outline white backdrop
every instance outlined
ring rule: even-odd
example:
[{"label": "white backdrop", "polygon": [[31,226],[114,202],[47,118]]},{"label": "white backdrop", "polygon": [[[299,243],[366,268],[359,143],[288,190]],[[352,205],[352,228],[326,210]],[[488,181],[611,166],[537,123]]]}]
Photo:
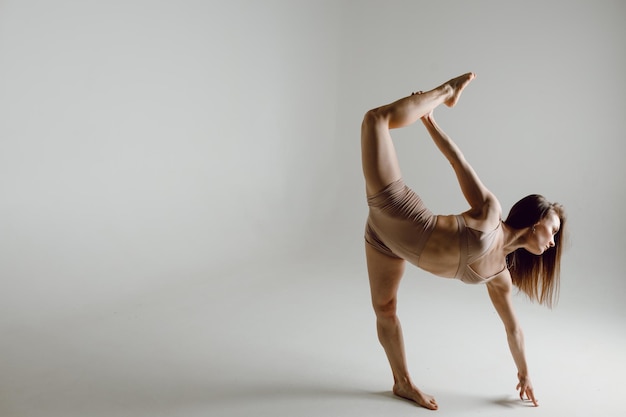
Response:
[{"label": "white backdrop", "polygon": [[83,2],[9,1],[2,4],[2,107],[3,113],[1,153],[2,217],[2,277],[7,315],[22,314],[34,304],[52,314],[94,303],[195,277],[217,278],[223,269],[269,256],[286,257],[309,240],[322,218],[315,194],[330,181],[332,168],[326,158],[336,139],[338,59],[336,19],[324,3],[163,1]]},{"label": "white backdrop", "polygon": [[[500,197],[505,211],[525,194],[540,193],[567,206],[572,243],[564,256],[561,305],[566,310],[624,318],[626,288],[619,262],[624,252],[625,170],[623,161],[626,105],[625,3],[617,1],[340,1],[78,1],[5,1],[0,4],[0,272],[0,329],[13,341],[4,348],[5,367],[14,380],[25,381],[38,373],[24,374],[20,348],[29,342],[28,329],[41,329],[137,303],[150,303],[151,297],[207,284],[217,314],[248,311],[234,300],[261,298],[301,275],[293,272],[303,265],[325,271],[318,278],[331,294],[336,266],[361,273],[366,294],[361,236],[367,209],[360,166],[359,131],[363,112],[414,91],[429,89],[458,74],[473,70],[478,75],[456,108],[436,111],[439,124],[456,140],[485,183]],[[406,182],[417,190],[436,213],[457,213],[467,209],[451,170],[420,125],[393,132]],[[230,323],[207,321],[208,329],[224,330]],[[287,298],[307,297],[293,292]]]}]

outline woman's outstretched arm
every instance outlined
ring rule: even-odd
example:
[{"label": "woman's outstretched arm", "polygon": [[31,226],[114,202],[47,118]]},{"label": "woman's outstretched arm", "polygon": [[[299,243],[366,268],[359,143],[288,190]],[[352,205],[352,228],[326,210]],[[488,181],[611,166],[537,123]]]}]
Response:
[{"label": "woman's outstretched arm", "polygon": [[472,167],[467,161],[459,148],[445,132],[436,124],[432,112],[422,117],[422,121],[436,145],[452,166],[454,170],[465,198],[477,216],[483,215],[486,208],[493,209],[500,211],[500,207],[498,202],[494,195],[486,188]]},{"label": "woman's outstretched arm", "polygon": [[524,337],[513,308],[511,296],[512,292],[512,286],[511,277],[506,269],[502,274],[487,283],[488,292],[491,300],[506,329],[507,339],[509,347],[518,371],[518,381],[517,389],[520,390],[520,399],[524,400],[524,394],[536,407],[538,405],[530,379],[525,354]]}]

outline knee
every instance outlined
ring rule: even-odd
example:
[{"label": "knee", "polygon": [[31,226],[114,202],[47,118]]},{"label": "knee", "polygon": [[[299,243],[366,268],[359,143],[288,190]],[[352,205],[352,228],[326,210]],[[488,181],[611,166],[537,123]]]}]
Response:
[{"label": "knee", "polygon": [[363,118],[362,125],[364,127],[373,126],[380,123],[384,123],[385,116],[380,108],[375,108],[366,112]]},{"label": "knee", "polygon": [[379,301],[373,300],[373,306],[377,319],[391,319],[396,317],[397,307],[397,299],[393,297],[393,299],[385,301]]}]

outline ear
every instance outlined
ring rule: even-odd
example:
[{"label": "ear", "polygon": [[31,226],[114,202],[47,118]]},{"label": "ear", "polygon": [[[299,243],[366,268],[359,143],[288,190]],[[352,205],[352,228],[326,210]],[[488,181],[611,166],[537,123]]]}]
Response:
[{"label": "ear", "polygon": [[540,224],[540,221],[539,221],[534,224],[534,225],[530,227],[532,234],[535,234],[536,230],[536,226],[537,228]]}]

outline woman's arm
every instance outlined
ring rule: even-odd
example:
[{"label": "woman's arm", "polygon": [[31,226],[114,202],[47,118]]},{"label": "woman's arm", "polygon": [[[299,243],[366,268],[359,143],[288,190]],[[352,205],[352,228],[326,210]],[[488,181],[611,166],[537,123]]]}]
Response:
[{"label": "woman's arm", "polygon": [[459,148],[445,132],[436,124],[432,112],[421,119],[436,145],[453,167],[463,193],[466,199],[474,212],[473,214],[477,217],[486,214],[485,209],[493,209],[497,210],[499,215],[501,210],[498,202],[494,195],[486,188]]},{"label": "woman's arm", "polygon": [[523,332],[519,324],[513,308],[511,296],[512,290],[512,283],[510,275],[508,271],[504,271],[501,275],[495,278],[487,284],[488,292],[491,300],[506,329],[507,339],[509,347],[518,371],[518,378],[519,382],[516,388],[520,390],[520,399],[524,400],[524,394],[536,407],[538,405],[529,376],[528,368],[525,356]]}]

